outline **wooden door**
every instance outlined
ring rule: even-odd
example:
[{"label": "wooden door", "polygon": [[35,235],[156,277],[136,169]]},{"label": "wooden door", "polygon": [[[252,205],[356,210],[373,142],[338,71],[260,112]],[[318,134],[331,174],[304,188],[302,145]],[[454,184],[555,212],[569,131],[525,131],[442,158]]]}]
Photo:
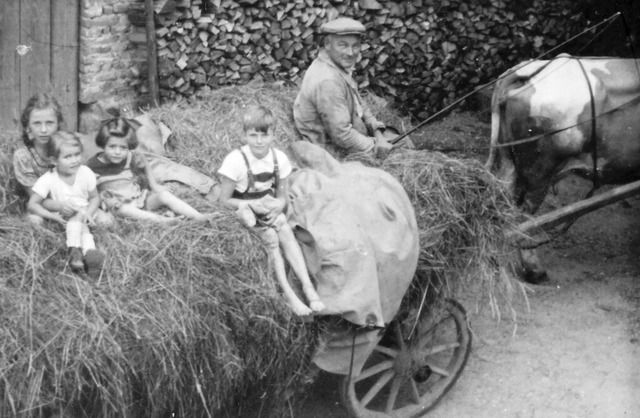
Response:
[{"label": "wooden door", "polygon": [[78,64],[79,42],[79,18],[80,0],[0,0],[0,126],[6,128],[20,129],[20,114],[30,96],[38,92],[47,92],[53,94],[62,106],[67,129],[76,131],[78,114]]}]

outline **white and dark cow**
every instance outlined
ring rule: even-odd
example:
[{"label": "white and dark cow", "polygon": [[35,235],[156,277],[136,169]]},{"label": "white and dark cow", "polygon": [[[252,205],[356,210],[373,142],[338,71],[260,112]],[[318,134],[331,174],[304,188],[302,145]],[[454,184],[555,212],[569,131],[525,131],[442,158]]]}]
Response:
[{"label": "white and dark cow", "polygon": [[[589,179],[594,179],[594,167],[597,172],[596,177],[600,184],[621,184],[640,178],[640,60],[598,57],[580,58],[563,54],[551,60],[536,60],[524,62],[503,74],[497,83],[492,97],[492,114],[491,153],[486,165],[502,180],[506,182],[516,202],[525,211],[532,214],[538,209],[552,183],[567,174],[574,173]],[[533,283],[547,276],[539,267],[525,266],[525,278]]]}]

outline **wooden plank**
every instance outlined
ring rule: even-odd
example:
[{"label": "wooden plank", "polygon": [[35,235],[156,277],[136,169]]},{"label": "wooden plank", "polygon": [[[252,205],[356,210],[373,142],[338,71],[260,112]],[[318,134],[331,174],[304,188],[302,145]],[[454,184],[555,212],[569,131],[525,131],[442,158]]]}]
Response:
[{"label": "wooden plank", "polygon": [[56,0],[51,2],[51,62],[52,68],[50,74],[52,86],[52,92],[62,106],[67,129],[76,131],[78,122],[78,82],[79,66],[78,62],[79,46],[79,22],[80,0]]},{"label": "wooden plank", "polygon": [[18,129],[20,125],[19,121],[21,110],[19,80],[20,82],[20,63],[21,57],[15,50],[20,43],[19,30],[19,2],[15,0],[9,1],[0,1],[0,113],[0,127]]},{"label": "wooden plank", "polygon": [[21,109],[29,98],[37,92],[52,92],[51,77],[51,45],[50,41],[51,31],[51,0],[20,0],[20,43],[31,47],[31,52],[20,58],[20,95]]},{"label": "wooden plank", "polygon": [[146,24],[147,46],[148,83],[152,104],[157,107],[160,104],[158,74],[157,58],[156,39],[156,35],[154,17],[154,5],[153,0],[145,0],[145,9],[147,16]]},{"label": "wooden plank", "polygon": [[550,228],[568,222],[576,220],[579,217],[608,205],[640,193],[640,180],[621,186],[615,188],[594,196],[563,207],[547,213],[525,222],[519,225],[512,231],[506,235],[510,238],[515,238],[518,234],[527,232],[534,229],[543,227]]}]

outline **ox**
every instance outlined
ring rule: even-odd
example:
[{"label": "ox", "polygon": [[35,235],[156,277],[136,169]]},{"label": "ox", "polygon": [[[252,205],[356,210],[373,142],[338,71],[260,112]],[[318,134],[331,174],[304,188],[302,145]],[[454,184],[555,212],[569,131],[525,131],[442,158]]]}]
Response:
[{"label": "ox", "polygon": [[[498,80],[492,98],[492,116],[491,151],[486,166],[506,183],[516,202],[525,212],[532,214],[538,209],[552,183],[569,174],[573,173],[594,181],[594,189],[599,184],[621,184],[640,178],[640,60],[597,57],[579,58],[562,54],[551,60],[535,60],[524,62],[504,73]],[[525,257],[522,268],[525,280],[535,283],[546,279],[546,274],[542,268],[529,263]]]}]

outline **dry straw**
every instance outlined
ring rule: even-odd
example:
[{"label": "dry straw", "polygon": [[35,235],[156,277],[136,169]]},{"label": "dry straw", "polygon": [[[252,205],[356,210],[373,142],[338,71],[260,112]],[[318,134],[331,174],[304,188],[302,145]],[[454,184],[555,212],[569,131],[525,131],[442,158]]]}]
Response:
[{"label": "dry straw", "polygon": [[110,231],[97,231],[96,240],[107,255],[107,270],[96,282],[73,274],[65,264],[65,253],[61,227],[38,231],[19,218],[5,217],[0,221],[1,304],[3,317],[0,345],[3,355],[0,367],[3,383],[2,416],[36,416],[63,409],[65,414],[83,413],[92,416],[168,416],[173,412],[180,416],[200,416],[234,408],[234,402],[251,400],[252,394],[267,401],[263,408],[282,407],[268,403],[279,398],[287,387],[306,376],[315,327],[307,325],[293,317],[278,295],[265,251],[255,234],[241,225],[231,213],[219,211],[206,222],[181,222],[169,228],[125,222]]},{"label": "dry straw", "polygon": [[19,212],[20,204],[19,200],[15,193],[15,186],[13,177],[12,160],[13,152],[22,141],[18,132],[9,130],[4,130],[0,129],[0,212],[4,213],[8,212],[16,214]]},{"label": "dry straw", "polygon": [[[0,226],[0,353],[0,416],[46,416],[59,412],[63,416],[137,417],[142,416],[258,416],[282,416],[286,395],[312,381],[310,358],[320,325],[297,320],[286,307],[276,288],[266,252],[257,236],[238,222],[234,215],[190,192],[182,195],[201,210],[213,213],[207,222],[184,221],[167,228],[135,222],[122,222],[107,230],[96,230],[96,241],[107,255],[105,271],[97,281],[73,274],[65,264],[64,235],[60,227],[34,228],[16,214],[7,177],[10,152],[17,142],[2,138],[0,166],[2,199]],[[403,309],[416,301],[425,289],[432,289],[437,297],[456,295],[478,306],[490,306],[497,313],[510,309],[516,286],[508,270],[510,265],[504,233],[517,218],[500,185],[475,161],[454,159],[438,153],[408,152],[395,154],[380,165],[401,180],[415,206],[421,235],[422,280],[416,280]],[[241,115],[245,105],[263,103],[276,112],[278,145],[283,148],[296,137],[291,118],[291,107],[297,88],[278,84],[252,84],[216,90],[190,103],[170,104],[149,112],[152,117],[167,124],[175,133],[169,144],[170,157],[213,176],[224,156],[240,143],[242,136]],[[373,95],[367,99],[386,121],[405,129],[409,123]]]}]

